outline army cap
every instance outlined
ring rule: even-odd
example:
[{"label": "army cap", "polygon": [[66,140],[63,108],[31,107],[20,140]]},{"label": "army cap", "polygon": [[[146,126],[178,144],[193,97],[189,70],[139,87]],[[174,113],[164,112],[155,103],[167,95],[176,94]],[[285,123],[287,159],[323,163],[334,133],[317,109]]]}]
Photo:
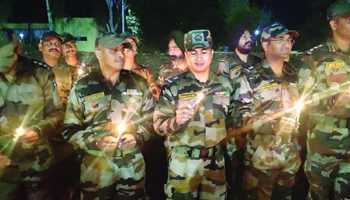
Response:
[{"label": "army cap", "polygon": [[78,39],[71,34],[66,32],[65,32],[61,34],[61,37],[63,41],[62,42],[63,44],[69,42],[76,42],[77,40]]},{"label": "army cap", "polygon": [[97,38],[95,44],[96,47],[100,47],[112,49],[120,45],[123,45],[125,43],[124,39],[125,38],[114,33],[108,33],[103,35],[102,36]]},{"label": "army cap", "polygon": [[53,31],[49,31],[44,33],[43,34],[41,38],[41,41],[46,41],[50,40],[54,38],[58,39],[61,43],[62,42],[62,38],[57,32]]},{"label": "army cap", "polygon": [[120,37],[124,38],[124,40],[128,39],[132,39],[137,45],[139,42],[138,38],[134,35],[130,33],[126,32],[125,33],[121,33],[120,36]]},{"label": "army cap", "polygon": [[8,29],[0,29],[0,47],[4,46],[12,42],[17,43],[18,41],[18,39],[15,33],[12,31]]},{"label": "army cap", "polygon": [[277,22],[276,22],[264,28],[261,35],[261,42],[266,41],[264,40],[268,40],[271,38],[277,37],[277,36],[285,34],[289,34],[290,35],[294,38],[298,37],[299,35],[299,33],[298,32],[294,30],[290,30],[288,29],[283,25]]},{"label": "army cap", "polygon": [[350,0],[338,0],[336,1],[328,7],[327,12],[327,20],[332,20],[334,17],[339,16],[343,16],[350,15]]},{"label": "army cap", "polygon": [[190,31],[184,35],[184,43],[185,49],[186,51],[191,50],[195,48],[212,48],[212,39],[210,31],[208,30],[202,29],[204,30],[194,30]]}]

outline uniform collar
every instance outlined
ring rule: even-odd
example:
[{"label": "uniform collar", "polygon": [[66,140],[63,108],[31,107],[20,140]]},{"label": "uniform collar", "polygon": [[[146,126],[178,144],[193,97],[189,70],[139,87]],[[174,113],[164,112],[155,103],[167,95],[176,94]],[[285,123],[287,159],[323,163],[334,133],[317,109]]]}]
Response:
[{"label": "uniform collar", "polygon": [[217,76],[210,70],[209,75],[209,77],[207,81],[205,82],[200,82],[194,75],[194,74],[190,71],[185,72],[185,74],[186,72],[185,77],[195,81],[196,82],[200,85],[209,85],[216,80]]},{"label": "uniform collar", "polygon": [[333,39],[328,39],[327,43],[326,41],[326,46],[327,46],[329,51],[334,53],[349,54],[350,54],[350,51],[346,52],[342,51],[338,46]]},{"label": "uniform collar", "polygon": [[271,66],[270,65],[265,58],[262,62],[261,67],[263,71],[262,77],[263,76],[266,78],[275,80],[279,82],[281,82],[285,80],[289,82],[294,82],[296,77],[295,71],[293,69],[287,62],[284,62],[282,70],[282,75],[281,77],[277,77],[272,70]]}]

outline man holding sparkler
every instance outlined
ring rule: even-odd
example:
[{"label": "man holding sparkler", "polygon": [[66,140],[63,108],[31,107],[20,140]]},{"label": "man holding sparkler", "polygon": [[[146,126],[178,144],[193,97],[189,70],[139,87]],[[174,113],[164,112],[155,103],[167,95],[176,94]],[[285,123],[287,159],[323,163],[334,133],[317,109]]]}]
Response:
[{"label": "man holding sparkler", "polygon": [[344,0],[337,0],[327,9],[327,16],[331,31],[332,36],[327,42],[316,47],[307,52],[309,54],[306,59],[311,61],[308,69],[301,71],[300,76],[300,84],[305,94],[305,99],[312,99],[312,102],[306,107],[309,124],[309,130],[307,134],[307,156],[305,164],[305,170],[310,186],[308,195],[308,199],[316,200],[337,199],[350,199],[350,139],[349,135],[350,99],[350,91],[349,93],[350,84],[350,1]]},{"label": "man holding sparkler", "polygon": [[250,88],[241,89],[245,86],[242,85],[239,92],[252,91],[244,96],[246,100],[242,104],[250,103],[250,108],[241,114],[247,129],[251,128],[252,132],[247,135],[247,141],[245,157],[244,188],[248,199],[268,200],[273,199],[291,199],[292,190],[295,180],[295,176],[300,167],[301,163],[297,134],[299,112],[294,108],[298,99],[297,75],[293,67],[286,62],[291,52],[295,38],[299,35],[296,31],[289,30],[278,22],[265,27],[261,36],[261,42],[265,55],[265,59],[259,64],[255,66],[256,72],[254,83]]},{"label": "man holding sparkler", "polygon": [[171,78],[167,80],[162,90],[160,99],[154,114],[154,126],[157,133],[168,138],[169,152],[168,180],[165,189],[167,199],[225,199],[226,192],[225,168],[224,163],[224,153],[222,147],[222,143],[227,135],[226,129],[232,125],[231,116],[233,112],[233,105],[231,99],[233,97],[234,89],[228,79],[222,76],[219,77],[209,70],[213,58],[212,39],[209,30],[192,30],[184,36],[185,56],[188,66],[189,71]]},{"label": "man holding sparkler", "polygon": [[0,30],[0,159],[0,199],[14,199],[20,194],[17,190],[21,183],[24,187],[25,191],[24,193],[25,199],[46,200],[52,198],[48,190],[48,171],[53,162],[53,157],[51,148],[48,141],[53,135],[62,122],[63,114],[61,110],[52,75],[49,70],[36,65],[31,61],[20,56],[18,51],[19,43],[15,34],[7,30]]},{"label": "man holding sparkler", "polygon": [[124,53],[125,43],[124,39],[114,34],[110,33],[97,38],[95,54],[99,62],[99,69],[77,81],[70,94],[65,117],[65,125],[66,129],[64,136],[82,156],[80,181],[81,199],[115,199],[132,200],[145,199],[145,163],[139,147],[151,136],[153,108],[155,102],[147,86],[147,82],[141,77],[129,71],[122,70],[124,63]]}]

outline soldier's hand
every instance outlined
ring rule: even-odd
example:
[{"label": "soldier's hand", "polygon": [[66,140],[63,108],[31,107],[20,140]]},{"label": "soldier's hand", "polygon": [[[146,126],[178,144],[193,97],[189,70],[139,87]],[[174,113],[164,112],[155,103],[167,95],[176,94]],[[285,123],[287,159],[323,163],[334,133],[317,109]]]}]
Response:
[{"label": "soldier's hand", "polygon": [[160,91],[161,91],[159,86],[156,84],[152,84],[150,88],[151,88],[151,92],[153,96],[156,100],[159,100],[160,95]]},{"label": "soldier's hand", "polygon": [[5,155],[0,154],[0,170],[1,170],[10,165],[11,164],[11,160]]},{"label": "soldier's hand", "polygon": [[24,133],[23,134],[20,138],[21,141],[25,143],[32,144],[38,141],[39,139],[39,134],[35,131],[34,130],[29,128],[30,129],[24,129]]},{"label": "soldier's hand", "polygon": [[297,118],[287,117],[282,117],[280,120],[279,128],[279,132],[283,133],[290,134],[298,128],[299,124],[297,120],[295,119]]},{"label": "soldier's hand", "polygon": [[134,136],[134,135],[126,133],[122,135],[120,141],[120,142],[122,146],[122,147],[126,147],[128,148],[137,146],[136,145],[136,140]]},{"label": "soldier's hand", "polygon": [[178,125],[182,125],[189,121],[193,117],[194,113],[194,109],[192,105],[188,104],[183,104],[179,105],[176,111],[176,122]]},{"label": "soldier's hand", "polygon": [[112,136],[105,136],[103,137],[99,140],[96,142],[96,145],[99,149],[107,151],[111,151],[116,149],[118,145],[118,139],[116,137]]}]

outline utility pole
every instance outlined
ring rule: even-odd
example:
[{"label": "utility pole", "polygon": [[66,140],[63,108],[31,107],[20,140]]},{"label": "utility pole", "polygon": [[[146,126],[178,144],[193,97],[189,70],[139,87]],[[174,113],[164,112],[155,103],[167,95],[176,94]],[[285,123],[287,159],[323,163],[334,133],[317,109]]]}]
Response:
[{"label": "utility pole", "polygon": [[125,0],[121,0],[121,10],[122,24],[122,33],[126,32],[125,31],[125,8],[126,10]]},{"label": "utility pole", "polygon": [[52,14],[50,6],[49,0],[45,0],[46,4],[47,15],[48,17],[49,30],[52,31],[53,29],[53,23]]}]

